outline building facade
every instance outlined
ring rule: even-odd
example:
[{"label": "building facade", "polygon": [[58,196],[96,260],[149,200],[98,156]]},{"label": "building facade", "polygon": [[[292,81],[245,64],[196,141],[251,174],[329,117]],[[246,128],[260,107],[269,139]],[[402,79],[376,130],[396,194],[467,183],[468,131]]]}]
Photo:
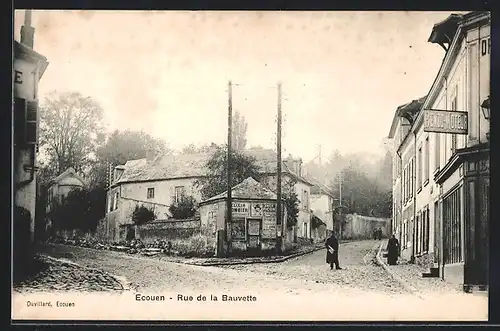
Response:
[{"label": "building facade", "polygon": [[30,218],[30,239],[34,242],[36,199],[36,149],[38,142],[38,128],[39,124],[38,109],[38,84],[48,65],[47,58],[33,50],[34,42],[34,29],[31,25],[31,10],[26,10],[25,15],[25,20],[21,30],[21,40],[13,43],[14,52],[13,67],[13,84],[14,102],[13,107],[14,141],[13,145],[14,153],[13,171],[14,181],[14,190],[13,194],[15,207],[23,210],[23,214]]},{"label": "building facade", "polygon": [[393,224],[400,238],[404,256],[431,267],[431,274],[457,284],[462,284],[465,290],[476,285],[484,286],[488,285],[489,163],[489,106],[483,114],[481,106],[489,103],[490,27],[490,14],[486,12],[472,12],[465,15],[453,15],[434,26],[429,41],[441,45],[445,50],[444,59],[428,95],[411,111],[407,105],[399,107],[395,115],[389,136],[394,142],[394,158],[401,164],[394,163],[393,180]]},{"label": "building facade", "polygon": [[311,208],[314,214],[321,219],[321,221],[325,223],[326,229],[326,235],[329,236],[334,230],[334,216],[333,212],[334,198],[333,194],[330,189],[319,183],[315,183],[315,185],[311,187]]}]

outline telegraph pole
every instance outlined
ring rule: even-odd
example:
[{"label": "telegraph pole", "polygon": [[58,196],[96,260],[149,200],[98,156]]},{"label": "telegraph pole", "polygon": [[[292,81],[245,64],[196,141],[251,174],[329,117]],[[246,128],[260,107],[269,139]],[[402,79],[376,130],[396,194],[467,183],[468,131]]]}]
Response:
[{"label": "telegraph pole", "polygon": [[339,239],[341,239],[342,235],[342,185],[343,177],[342,170],[341,170],[339,178]]},{"label": "telegraph pole", "polygon": [[[226,202],[227,216],[226,222],[231,223],[232,221],[232,199],[231,184],[232,180],[231,165],[231,157],[232,135],[232,84],[230,80],[228,83],[228,120],[227,153],[227,198]],[[227,231],[227,225],[226,228]]]},{"label": "telegraph pole", "polygon": [[282,189],[281,185],[282,177],[281,171],[282,172],[281,140],[282,136],[282,114],[281,103],[282,99],[281,90],[281,82],[279,82],[277,87],[278,89],[277,117],[277,203],[276,214],[277,220],[281,220],[281,241],[282,239],[280,250],[284,242],[285,230],[284,221],[282,217],[282,211],[281,213],[282,205]]}]

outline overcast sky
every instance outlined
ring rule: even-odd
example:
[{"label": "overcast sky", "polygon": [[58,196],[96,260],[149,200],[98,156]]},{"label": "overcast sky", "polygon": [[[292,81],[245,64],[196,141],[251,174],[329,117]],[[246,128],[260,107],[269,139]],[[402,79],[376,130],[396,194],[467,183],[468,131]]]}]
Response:
[{"label": "overcast sky", "polygon": [[[248,122],[248,146],[275,147],[277,96],[276,82],[281,81],[284,97],[283,147],[285,153],[301,157],[306,161],[314,158],[321,143],[324,158],[333,151],[381,153],[381,140],[387,136],[396,107],[428,93],[444,56],[443,48],[427,42],[434,24],[446,18],[450,12],[146,12],[89,11],[34,11],[32,20],[35,28],[35,49],[48,58],[50,63],[39,85],[40,100],[51,91],[78,91],[97,100],[104,108],[109,129],[142,129],[151,134],[165,139],[172,148],[179,148],[190,143],[224,143],[227,136],[227,83],[229,79],[240,86],[233,87],[233,108],[246,117]],[[15,39],[18,40],[25,11],[15,11]]]}]

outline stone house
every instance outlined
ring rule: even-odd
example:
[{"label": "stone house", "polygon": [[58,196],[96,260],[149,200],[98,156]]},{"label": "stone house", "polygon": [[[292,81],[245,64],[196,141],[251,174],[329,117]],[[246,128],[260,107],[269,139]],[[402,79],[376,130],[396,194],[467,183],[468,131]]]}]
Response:
[{"label": "stone house", "polygon": [[[207,175],[205,166],[212,154],[208,152],[203,153],[156,156],[151,155],[143,159],[129,161],[112,169],[110,185],[107,196],[106,219],[106,237],[115,240],[119,240],[125,236],[125,225],[132,223],[131,215],[136,205],[143,205],[154,210],[158,219],[166,219],[170,217],[168,209],[170,205],[184,195],[193,197],[197,202],[201,202],[201,193],[195,182]],[[282,173],[282,183],[293,183],[292,190],[298,195],[301,204],[296,229],[296,236],[310,238],[311,234],[310,189],[312,184],[301,175],[302,160],[290,157],[283,160]],[[276,173],[276,153],[268,149],[257,148],[242,151],[249,156],[254,157],[261,173],[261,183],[273,191],[275,190],[277,178]]]}]

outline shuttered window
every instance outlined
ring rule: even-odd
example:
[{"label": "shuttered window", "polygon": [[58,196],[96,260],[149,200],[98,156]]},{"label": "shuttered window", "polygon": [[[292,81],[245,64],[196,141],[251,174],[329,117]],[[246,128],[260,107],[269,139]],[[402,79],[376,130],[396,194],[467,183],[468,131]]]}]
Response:
[{"label": "shuttered window", "polygon": [[38,121],[39,123],[38,114],[38,101],[27,101],[21,98],[14,98],[14,124],[15,144],[23,144],[34,145],[38,143]]}]

